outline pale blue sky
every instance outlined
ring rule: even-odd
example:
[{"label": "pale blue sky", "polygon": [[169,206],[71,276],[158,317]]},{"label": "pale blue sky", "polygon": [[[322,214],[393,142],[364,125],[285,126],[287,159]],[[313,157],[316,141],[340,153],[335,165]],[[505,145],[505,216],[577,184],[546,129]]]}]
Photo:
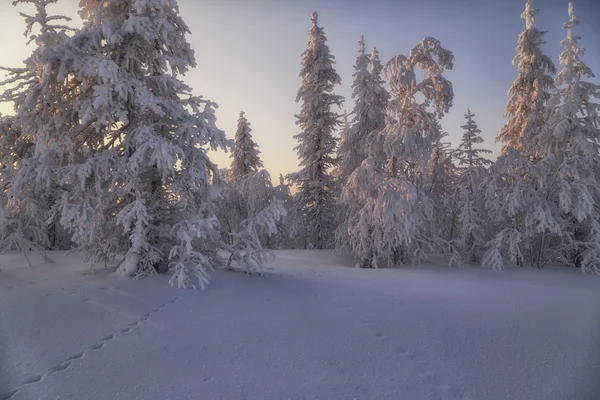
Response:
[{"label": "pale blue sky", "polygon": [[[443,128],[450,133],[450,140],[457,145],[461,132],[463,115],[468,107],[474,112],[488,147],[496,152],[499,146],[493,141],[503,123],[503,111],[509,86],[516,76],[516,68],[511,64],[518,34],[525,28],[520,16],[525,0],[346,0],[213,0],[179,0],[181,12],[192,32],[189,39],[196,52],[198,66],[185,77],[196,93],[219,104],[217,114],[219,127],[233,137],[239,112],[243,110],[252,124],[255,139],[260,147],[265,165],[275,179],[278,174],[297,170],[294,135],[298,132],[294,116],[300,107],[295,101],[299,83],[300,56],[306,45],[311,11],[318,10],[320,25],[324,27],[342,82],[337,92],[346,97],[345,107],[349,112],[353,106],[351,95],[352,74],[359,36],[364,33],[368,47],[377,46],[384,62],[396,54],[405,53],[423,37],[434,36],[455,54],[455,68],[447,74],[455,88],[454,106],[443,122]],[[31,50],[25,47],[23,22],[9,0],[0,0],[0,66],[18,66]],[[584,59],[594,72],[600,74],[600,0],[579,0],[574,3],[582,22],[578,33],[584,36],[582,44],[588,51]],[[567,18],[567,0],[537,0],[536,7],[541,9],[536,26],[547,31],[545,51],[557,63],[561,48],[559,42],[565,36],[560,26]],[[78,0],[61,0],[54,9],[76,18]],[[214,156],[220,167],[229,166],[228,156],[218,154]],[[0,111],[7,112],[6,106],[0,105]]]}]

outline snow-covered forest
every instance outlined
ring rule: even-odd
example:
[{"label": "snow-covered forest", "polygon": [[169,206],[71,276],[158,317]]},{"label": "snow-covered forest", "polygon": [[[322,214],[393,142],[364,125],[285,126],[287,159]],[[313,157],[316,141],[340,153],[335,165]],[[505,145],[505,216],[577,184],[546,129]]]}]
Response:
[{"label": "snow-covered forest", "polygon": [[[14,15],[21,15],[29,53],[19,66],[0,66],[0,110],[11,110],[0,117],[0,400],[210,399],[237,400],[306,399],[599,400],[600,274],[600,86],[587,63],[576,2],[562,4],[563,26],[539,26],[537,2],[523,0],[522,31],[518,36],[502,129],[488,133],[480,99],[459,112],[465,119],[451,127],[447,122],[459,89],[451,79],[460,59],[442,35],[428,36],[388,58],[365,36],[347,39],[356,50],[351,83],[342,81],[336,50],[328,40],[327,20],[316,11],[302,17],[309,35],[304,51],[297,55],[297,74],[286,79],[297,82],[295,130],[268,133],[293,139],[298,170],[274,175],[251,112],[242,108],[230,122],[236,129],[226,133],[215,103],[185,79],[219,57],[189,42],[194,32],[186,22],[207,23],[206,16],[182,13],[177,0],[78,0],[79,22],[52,10],[75,0],[14,0]],[[546,29],[563,31],[561,43],[546,43]],[[549,45],[562,49],[557,59],[543,52]],[[218,42],[221,32],[202,37],[201,43]],[[237,60],[243,71],[252,60],[240,55]],[[350,99],[341,95],[343,84],[352,89]],[[449,131],[460,132],[460,141],[451,141]],[[495,138],[501,151],[495,155],[490,138]],[[249,74],[243,79],[260,80],[262,75]],[[271,28],[266,16],[259,29]],[[272,51],[271,68],[280,55]],[[230,162],[216,161],[225,152]]]},{"label": "snow-covered forest", "polygon": [[[58,0],[18,0],[14,4],[32,3],[36,12],[23,15],[32,55],[19,68],[5,68],[8,78],[2,84],[1,101],[13,104],[14,113],[0,119],[2,172],[1,247],[7,251],[82,250],[91,266],[117,264],[119,274],[138,276],[172,271],[172,283],[180,287],[205,286],[211,269],[219,266],[240,267],[250,273],[260,272],[272,249],[332,249],[353,256],[358,267],[370,268],[419,263],[432,254],[445,254],[448,265],[479,264],[485,268],[500,269],[509,263],[542,267],[550,263],[576,267],[587,273],[600,273],[599,87],[590,80],[594,75],[586,65],[577,30],[579,22],[573,2],[565,10],[563,50],[558,61],[543,54],[544,32],[536,25],[534,4],[528,1],[523,12],[524,29],[518,38],[514,63],[518,71],[504,112],[507,120],[496,138],[503,148],[495,161],[477,126],[476,107],[466,110],[463,140],[454,149],[448,141],[440,119],[452,108],[454,89],[444,72],[453,69],[454,55],[438,38],[427,37],[389,60],[381,60],[376,47],[368,48],[364,37],[359,38],[351,100],[335,94],[340,82],[335,60],[317,12],[312,13],[306,49],[301,58],[296,133],[299,171],[272,182],[252,134],[251,123],[241,111],[234,139],[226,137],[215,118],[215,103],[193,94],[181,78],[196,65],[195,55],[185,37],[190,33],[174,1],[81,1],[82,28],[73,29],[68,18],[48,13],[48,6]],[[210,159],[213,149],[231,152],[231,166],[218,165]],[[351,103],[351,112],[339,111]]]}]

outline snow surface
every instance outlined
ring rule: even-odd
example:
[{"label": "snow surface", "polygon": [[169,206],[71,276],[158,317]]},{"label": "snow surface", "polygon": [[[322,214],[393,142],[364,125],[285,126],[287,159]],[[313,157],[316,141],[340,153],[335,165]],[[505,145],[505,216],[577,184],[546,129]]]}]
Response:
[{"label": "snow surface", "polygon": [[19,254],[0,255],[0,400],[113,399],[165,400],[170,399],[250,400],[287,399],[459,399],[594,400],[600,397],[600,278],[585,276],[571,269],[513,269],[497,272],[472,268],[450,269],[429,265],[399,269],[366,270],[342,267],[353,263],[326,251],[281,251],[265,278],[217,270],[205,292],[170,289],[165,275],[142,280],[118,279],[101,269],[94,275],[84,275],[86,267],[80,254],[51,253],[55,263],[27,267]]}]

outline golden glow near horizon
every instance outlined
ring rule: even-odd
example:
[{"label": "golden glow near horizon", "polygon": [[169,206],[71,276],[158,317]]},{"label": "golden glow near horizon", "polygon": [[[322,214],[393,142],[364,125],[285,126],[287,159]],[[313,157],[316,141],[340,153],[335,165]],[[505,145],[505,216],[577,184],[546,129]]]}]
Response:
[{"label": "golden glow near horizon", "polygon": [[[298,83],[297,70],[292,74],[290,79],[277,70],[267,73],[272,62],[266,58],[262,59],[261,73],[253,74],[254,79],[248,79],[244,76],[236,76],[231,60],[225,60],[225,56],[212,60],[208,55],[222,52],[221,44],[214,40],[206,41],[207,33],[214,30],[222,31],[221,23],[216,21],[196,26],[193,18],[185,18],[193,34],[187,37],[196,53],[198,65],[183,78],[193,89],[195,93],[218,104],[217,114],[217,127],[225,131],[229,139],[234,137],[239,112],[244,109],[252,125],[254,138],[260,146],[261,156],[267,170],[271,173],[273,182],[277,182],[280,173],[287,174],[297,170],[297,158],[293,148],[296,144],[292,137],[297,133],[294,115],[299,109],[294,101]],[[0,66],[9,67],[21,67],[24,60],[29,57],[34,48],[34,44],[26,45],[28,40],[23,34],[26,25],[18,13],[23,12],[29,13],[32,9],[30,5],[13,7],[9,1],[0,0],[0,37],[12,39],[3,41],[0,45],[0,54],[5,54],[0,60]],[[58,4],[51,6],[51,14],[63,14],[72,18],[71,26],[77,27],[81,25],[77,12],[78,0],[61,0]],[[230,154],[220,151],[211,153],[211,159],[222,169],[230,166]],[[195,1],[179,1],[182,16],[194,14],[193,10],[197,5]],[[299,69],[300,53],[306,39],[306,31],[299,36],[300,47],[294,60],[290,60],[290,67]],[[272,84],[279,86],[284,78],[292,83],[291,93],[273,91]],[[14,115],[13,104],[0,103],[0,115]],[[244,45],[242,58],[256,64],[256,58],[251,56],[252,50]],[[260,85],[271,80],[268,91]],[[6,78],[5,71],[0,71],[0,82]]]}]

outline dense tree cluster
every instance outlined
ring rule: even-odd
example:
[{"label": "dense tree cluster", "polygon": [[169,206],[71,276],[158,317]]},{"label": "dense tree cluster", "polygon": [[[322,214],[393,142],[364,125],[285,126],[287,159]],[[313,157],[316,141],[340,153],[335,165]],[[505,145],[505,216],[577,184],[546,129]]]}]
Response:
[{"label": "dense tree cluster", "polygon": [[[21,68],[7,69],[0,100],[14,104],[14,115],[0,117],[1,200],[0,205],[0,247],[24,252],[74,248],[85,251],[91,264],[115,262],[121,275],[142,275],[171,270],[173,284],[183,287],[207,284],[210,270],[220,265],[258,274],[273,248],[335,249],[352,254],[361,268],[420,262],[430,253],[446,254],[449,265],[480,261],[484,267],[499,269],[509,262],[542,266],[552,261],[575,266],[586,272],[600,272],[600,151],[599,87],[588,80],[594,76],[584,62],[573,2],[569,4],[559,71],[541,49],[544,33],[535,27],[536,10],[529,0],[522,15],[526,28],[519,36],[514,60],[519,74],[511,86],[505,112],[508,119],[497,138],[503,145],[499,158],[492,162],[471,109],[466,111],[461,143],[454,149],[446,142],[440,119],[451,109],[455,90],[445,75],[454,66],[454,54],[431,36],[420,41],[408,52],[381,63],[377,49],[368,52],[364,37],[360,37],[352,84],[354,105],[349,115],[340,111],[344,98],[334,93],[341,81],[316,12],[312,15],[307,47],[301,58],[297,144],[300,170],[274,184],[264,167],[246,115],[241,111],[233,142],[216,125],[215,104],[193,94],[181,77],[197,64],[185,36],[190,33],[174,0],[80,0],[81,29],[70,29],[67,17],[48,15],[48,5],[58,0],[17,0],[35,6],[35,14],[23,16],[34,49]],[[210,160],[210,150],[231,150],[231,168],[221,170]]]},{"label": "dense tree cluster", "polygon": [[[231,258],[253,272],[261,262],[263,250],[255,236],[264,228],[268,234],[283,211],[278,201],[242,220],[230,243],[221,240],[216,204],[222,196],[218,169],[208,156],[208,149],[229,149],[233,145],[215,125],[214,104],[194,95],[180,77],[196,65],[194,54],[185,38],[189,31],[179,12],[176,1],[148,0],[82,0],[79,7],[84,26],[76,32],[57,24],[64,17],[47,15],[47,6],[57,0],[21,0],[35,5],[36,15],[26,16],[27,29],[37,47],[22,69],[10,70],[2,100],[14,103],[16,115],[0,120],[4,144],[0,150],[4,167],[1,178],[4,185],[3,198],[2,244],[7,248],[16,247],[22,250],[49,248],[52,229],[58,224],[68,233],[69,243],[54,243],[57,248],[72,247],[85,251],[91,263],[117,262],[120,275],[137,275],[169,270],[173,272],[171,282],[181,287],[204,285],[208,280],[208,271],[224,262],[221,251],[228,251]],[[40,35],[31,34],[33,28],[39,29]]]}]

